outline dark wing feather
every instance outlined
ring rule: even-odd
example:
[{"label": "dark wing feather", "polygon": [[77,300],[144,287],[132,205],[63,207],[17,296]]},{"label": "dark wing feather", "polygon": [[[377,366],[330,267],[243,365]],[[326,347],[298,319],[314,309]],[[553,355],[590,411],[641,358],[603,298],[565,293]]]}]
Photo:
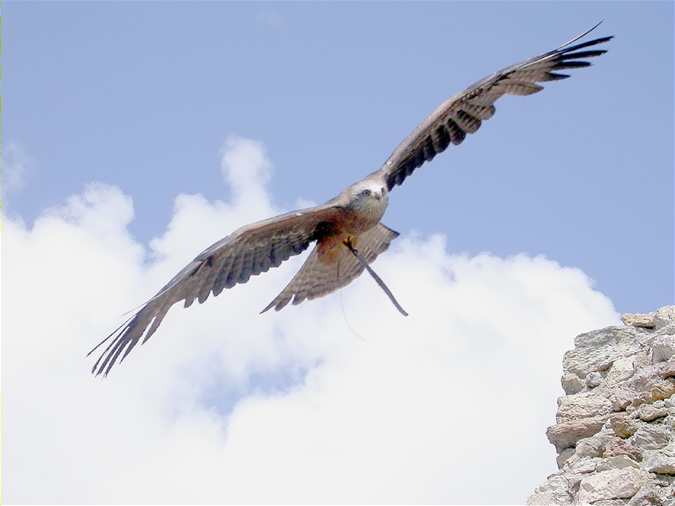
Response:
[{"label": "dark wing feather", "polygon": [[416,169],[452,144],[457,145],[463,142],[467,134],[475,133],[480,127],[483,121],[490,119],[495,111],[494,102],[504,95],[529,95],[541,91],[544,87],[537,83],[564,79],[570,76],[556,71],[591,66],[585,59],[603,55],[607,51],[603,49],[583,50],[587,48],[608,42],[612,36],[598,38],[574,45],[572,44],[587,35],[601,23],[556,49],[505,68],[471,85],[467,89],[445,101],[416,128],[394,151],[381,169],[372,174],[384,178],[389,190],[400,184]]},{"label": "dark wing feather", "polygon": [[87,354],[91,353],[110,340],[91,370],[97,375],[108,373],[119,359],[120,363],[140,341],[145,342],[154,334],[169,309],[176,303],[184,300],[184,306],[189,307],[196,299],[202,304],[212,292],[216,296],[225,288],[230,288],[239,283],[245,283],[251,276],[259,274],[279,265],[290,257],[301,253],[314,241],[319,239],[328,232],[340,213],[340,206],[330,203],[325,205],[285,214],[243,227],[207,248],[175,276],[131,317],[116,329]]}]

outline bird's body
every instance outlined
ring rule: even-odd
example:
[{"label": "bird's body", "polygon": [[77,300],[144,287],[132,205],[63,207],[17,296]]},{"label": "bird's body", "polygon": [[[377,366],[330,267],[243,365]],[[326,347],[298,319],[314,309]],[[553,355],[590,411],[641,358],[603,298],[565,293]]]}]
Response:
[{"label": "bird's body", "polygon": [[243,227],[207,248],[173,278],[133,316],[109,335],[90,352],[112,339],[94,365],[93,372],[107,374],[116,362],[123,359],[140,341],[145,342],[157,329],[169,309],[181,300],[187,308],[196,300],[203,303],[212,293],[215,297],[224,290],[279,265],[291,256],[299,254],[315,242],[315,247],[301,268],[285,288],[263,311],[273,308],[280,310],[291,301],[295,304],[327,294],[349,283],[363,272],[383,252],[399,234],[380,223],[389,202],[389,193],[423,164],[451,145],[461,144],[467,135],[475,133],[495,112],[494,103],[504,95],[531,95],[543,89],[539,82],[553,81],[570,77],[556,71],[590,66],[584,59],[602,55],[606,50],[585,49],[608,41],[613,37],[604,37],[571,45],[597,27],[591,29],[556,49],[503,69],[471,85],[467,89],[445,101],[424,120],[394,151],[380,169],[352,185],[323,205],[288,213]]}]

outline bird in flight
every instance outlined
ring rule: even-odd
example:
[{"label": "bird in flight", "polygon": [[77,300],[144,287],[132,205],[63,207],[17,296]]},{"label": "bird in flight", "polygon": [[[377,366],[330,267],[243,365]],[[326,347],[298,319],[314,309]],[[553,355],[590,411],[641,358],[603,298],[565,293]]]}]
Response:
[{"label": "bird in flight", "polygon": [[388,204],[390,192],[422,165],[450,146],[460,145],[468,134],[473,134],[496,113],[494,103],[504,95],[531,95],[544,89],[539,83],[564,79],[570,76],[559,71],[591,66],[587,59],[604,54],[606,50],[596,47],[611,40],[612,35],[581,42],[598,25],[575,37],[558,48],[505,68],[471,85],[463,91],[440,104],[407,138],[403,140],[379,169],[343,190],[340,194],[322,205],[287,213],[242,227],[210,246],[197,256],[136,312],[88,353],[89,355],[109,341],[92,368],[92,373],[106,375],[118,361],[122,361],[139,342],[145,342],[155,333],[166,314],[175,303],[183,301],[186,309],[196,300],[202,303],[212,294],[217,297],[225,288],[232,288],[302,252],[315,242],[314,248],[300,269],[282,291],[262,311],[283,309],[289,302],[296,304],[326,295],[348,284],[366,270],[373,276],[402,314],[406,314],[383,282],[369,266],[399,234],[380,222]]}]

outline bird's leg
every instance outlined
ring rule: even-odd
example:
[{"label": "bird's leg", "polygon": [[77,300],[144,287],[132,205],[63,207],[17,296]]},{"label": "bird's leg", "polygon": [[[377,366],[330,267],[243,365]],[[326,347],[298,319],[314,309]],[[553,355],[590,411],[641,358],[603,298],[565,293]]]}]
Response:
[{"label": "bird's leg", "polygon": [[348,237],[343,243],[351,252],[361,264],[368,272],[382,289],[389,298],[399,312],[404,316],[408,316],[408,314],[401,306],[395,298],[393,294],[383,281],[369,265],[367,261],[353,245],[351,237]]}]

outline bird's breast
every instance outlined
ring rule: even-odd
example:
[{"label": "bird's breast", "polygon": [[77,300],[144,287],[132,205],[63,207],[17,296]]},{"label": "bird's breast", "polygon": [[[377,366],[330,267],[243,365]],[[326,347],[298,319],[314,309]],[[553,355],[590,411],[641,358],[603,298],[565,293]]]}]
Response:
[{"label": "bird's breast", "polygon": [[369,199],[365,202],[361,202],[344,207],[338,219],[334,224],[333,233],[323,237],[319,242],[318,249],[320,260],[326,263],[334,263],[339,256],[346,251],[344,242],[349,241],[358,248],[359,236],[379,223],[386,209],[388,201],[386,197],[382,199]]}]

